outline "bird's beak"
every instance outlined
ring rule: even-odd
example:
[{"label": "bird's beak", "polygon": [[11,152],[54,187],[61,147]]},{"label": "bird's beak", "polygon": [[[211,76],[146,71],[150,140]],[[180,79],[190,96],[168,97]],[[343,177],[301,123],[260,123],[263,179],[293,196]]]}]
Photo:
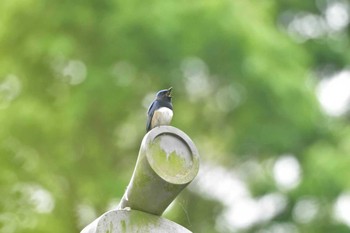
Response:
[{"label": "bird's beak", "polygon": [[168,90],[167,88],[167,94],[165,94],[169,97],[171,97],[171,94],[172,88],[171,86]]}]

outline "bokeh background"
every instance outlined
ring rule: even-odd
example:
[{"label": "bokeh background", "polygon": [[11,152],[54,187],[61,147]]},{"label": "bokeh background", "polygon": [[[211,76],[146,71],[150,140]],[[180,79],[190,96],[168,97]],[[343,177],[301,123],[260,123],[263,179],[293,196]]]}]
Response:
[{"label": "bokeh background", "polygon": [[201,169],[197,178],[166,211],[165,216],[195,232],[284,233],[350,233],[350,129],[349,125],[350,83],[350,59],[349,40],[350,2],[346,0],[312,0],[308,1],[274,0],[220,0],[183,1],[161,0],[145,1],[99,0],[70,1],[62,0],[0,0],[0,233],[47,233],[78,232],[94,219],[106,211],[116,207],[129,181],[135,164],[140,143],[145,133],[146,111],[157,91],[172,86],[174,110],[173,125],[184,131],[193,139],[201,154]]}]

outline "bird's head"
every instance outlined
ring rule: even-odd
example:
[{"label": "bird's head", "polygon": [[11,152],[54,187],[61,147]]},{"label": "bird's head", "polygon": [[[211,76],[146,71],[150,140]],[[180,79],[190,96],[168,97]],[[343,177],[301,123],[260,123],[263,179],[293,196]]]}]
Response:
[{"label": "bird's head", "polygon": [[170,88],[162,90],[157,93],[156,97],[158,100],[171,101],[172,96],[171,95],[172,87],[170,87]]}]

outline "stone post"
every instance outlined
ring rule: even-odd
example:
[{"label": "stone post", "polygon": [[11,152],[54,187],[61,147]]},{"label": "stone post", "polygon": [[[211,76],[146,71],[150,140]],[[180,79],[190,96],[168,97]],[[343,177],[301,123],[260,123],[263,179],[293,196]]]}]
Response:
[{"label": "stone post", "polygon": [[160,217],[165,210],[181,191],[194,179],[198,172],[199,168],[199,157],[197,149],[191,139],[183,131],[171,126],[161,126],[153,129],[146,134],[143,138],[135,168],[132,177],[126,190],[116,210],[108,211],[85,228],[81,233],[93,233],[146,232],[164,232],[187,233],[191,231],[169,220]]}]

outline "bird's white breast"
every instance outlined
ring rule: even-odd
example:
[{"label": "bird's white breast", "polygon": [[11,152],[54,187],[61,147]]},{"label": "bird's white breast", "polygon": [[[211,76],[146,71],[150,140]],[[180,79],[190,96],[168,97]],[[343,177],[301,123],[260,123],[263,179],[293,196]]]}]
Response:
[{"label": "bird's white breast", "polygon": [[154,114],[152,120],[152,128],[157,126],[164,125],[169,125],[172,119],[173,115],[173,111],[170,109],[166,107],[162,107],[158,109],[154,112]]}]

